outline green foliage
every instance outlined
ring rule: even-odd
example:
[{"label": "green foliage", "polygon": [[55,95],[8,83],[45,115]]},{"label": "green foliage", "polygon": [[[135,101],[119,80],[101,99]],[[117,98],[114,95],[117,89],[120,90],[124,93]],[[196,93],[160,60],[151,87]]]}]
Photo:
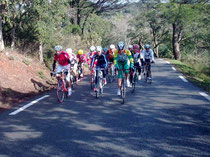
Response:
[{"label": "green foliage", "polygon": [[187,78],[188,79],[192,82],[199,86],[208,92],[210,92],[210,78],[207,74],[197,70],[190,65],[176,60],[170,60],[170,62],[174,64],[176,68],[178,68]]},{"label": "green foliage", "polygon": [[9,60],[14,60],[14,57],[13,56],[9,56]]},{"label": "green foliage", "polygon": [[39,71],[38,73],[41,79],[45,79],[46,77],[42,71]]},{"label": "green foliage", "polygon": [[91,46],[92,45],[100,45],[105,46],[107,43],[110,35],[111,29],[111,23],[107,20],[106,20],[101,17],[96,15],[97,14],[92,14],[88,19],[86,25],[84,35],[85,40],[87,41],[87,45]]},{"label": "green foliage", "polygon": [[25,59],[22,61],[25,65],[29,66],[31,63],[29,60]]}]

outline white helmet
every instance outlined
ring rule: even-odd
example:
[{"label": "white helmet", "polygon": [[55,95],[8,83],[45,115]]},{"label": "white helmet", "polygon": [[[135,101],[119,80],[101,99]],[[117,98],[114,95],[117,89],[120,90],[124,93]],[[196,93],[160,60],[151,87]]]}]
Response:
[{"label": "white helmet", "polygon": [[110,49],[113,49],[111,50],[115,49],[115,45],[111,44],[113,45],[110,45]]},{"label": "white helmet", "polygon": [[66,52],[71,55],[72,53],[72,49],[70,48],[68,48],[67,47]]},{"label": "white helmet", "polygon": [[55,46],[54,50],[57,51],[61,51],[62,50],[62,46],[58,45],[56,46]]},{"label": "white helmet", "polygon": [[91,46],[90,49],[91,52],[95,51],[96,47],[95,49],[95,46]]},{"label": "white helmet", "polygon": [[102,47],[100,46],[96,46],[96,51],[99,52],[100,51],[101,52],[102,51]]},{"label": "white helmet", "polygon": [[131,45],[128,46],[129,49],[133,49],[133,46]]}]

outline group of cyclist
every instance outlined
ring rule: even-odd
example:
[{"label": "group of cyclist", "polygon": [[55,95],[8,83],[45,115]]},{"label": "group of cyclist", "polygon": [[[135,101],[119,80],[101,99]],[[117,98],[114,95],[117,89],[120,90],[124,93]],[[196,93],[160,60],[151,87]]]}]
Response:
[{"label": "group of cyclist", "polygon": [[[130,77],[132,72],[133,72],[135,67],[138,72],[138,79],[141,80],[141,73],[144,72],[144,64],[150,62],[148,63],[154,62],[154,54],[149,44],[146,44],[143,51],[140,51],[140,46],[137,44],[129,45],[127,50],[124,42],[120,41],[117,45],[117,49],[113,43],[108,50],[108,48],[103,48],[103,50],[101,46],[91,46],[90,51],[86,56],[83,50],[80,49],[77,54],[73,53],[71,48],[67,48],[65,53],[62,49],[62,45],[55,46],[55,50],[56,52],[54,56],[54,60],[52,68],[52,71],[58,73],[63,70],[67,70],[66,76],[66,80],[68,87],[68,95],[70,96],[72,93],[70,78],[70,69],[72,69],[74,76],[75,74],[76,81],[79,81],[79,78],[83,77],[84,69],[84,64],[88,64],[92,75],[95,71],[96,75],[95,84],[97,84],[97,79],[99,74],[99,70],[95,70],[95,69],[101,69],[103,76],[103,82],[106,86],[107,82],[106,77],[108,70],[106,70],[114,64],[115,72],[118,76],[118,80],[117,82],[118,86],[117,91],[117,95],[121,95],[120,90],[122,79],[123,73],[122,69],[124,69],[125,74],[126,78],[126,86],[131,87]],[[149,64],[149,71],[151,71],[151,64]],[[78,68],[79,66],[81,70],[79,75]],[[57,75],[56,79],[60,80],[59,75]],[[56,69],[56,62],[58,62],[58,65]],[[90,80],[93,82],[95,79]],[[94,91],[98,89],[94,88]]]}]

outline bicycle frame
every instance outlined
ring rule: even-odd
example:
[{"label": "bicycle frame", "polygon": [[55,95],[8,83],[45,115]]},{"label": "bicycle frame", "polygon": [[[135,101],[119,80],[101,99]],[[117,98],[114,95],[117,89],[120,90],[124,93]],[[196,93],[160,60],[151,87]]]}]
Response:
[{"label": "bicycle frame", "polygon": [[[149,66],[152,64],[150,62],[146,62],[144,68],[145,72],[144,76],[145,74],[145,82],[147,82],[149,76],[150,78],[151,76],[151,71],[149,71]],[[151,79],[149,83],[153,82],[152,81]]]},{"label": "bicycle frame", "polygon": [[118,69],[118,71],[122,71],[123,72],[121,86],[120,88],[121,92],[122,103],[124,104],[125,102],[126,93],[125,82],[125,71],[127,70],[131,70],[129,69]]},{"label": "bicycle frame", "polygon": [[57,73],[53,73],[53,76],[55,76],[59,78],[58,80],[57,89],[57,93],[56,91],[58,101],[61,103],[63,102],[65,97],[67,97],[67,93],[68,91],[66,87],[66,78],[65,80],[66,75],[66,73],[65,75],[66,70],[62,70],[61,72]]},{"label": "bicycle frame", "polygon": [[[103,68],[94,68],[95,74],[98,69],[99,71],[99,75],[97,77],[98,77],[97,80],[97,84],[96,85],[97,91],[95,91],[96,97],[97,99],[101,93],[102,95],[103,93],[103,88],[104,84],[103,81],[103,77],[102,70],[107,70]],[[96,74],[95,77],[96,78]]]}]

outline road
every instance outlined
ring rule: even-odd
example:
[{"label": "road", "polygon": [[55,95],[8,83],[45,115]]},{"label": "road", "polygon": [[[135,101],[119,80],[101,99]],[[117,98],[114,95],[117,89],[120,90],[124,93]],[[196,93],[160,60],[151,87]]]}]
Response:
[{"label": "road", "polygon": [[172,68],[172,64],[168,64],[163,60],[159,59],[152,68],[153,74],[153,82],[151,85],[146,83],[142,80],[138,83],[136,93],[132,94],[128,88],[125,105],[121,104],[120,98],[116,96],[116,83],[108,84],[104,90],[105,93],[97,100],[90,89],[89,82],[89,78],[84,79],[76,88],[70,99],[61,104],[57,102],[54,90],[44,94],[43,96],[49,95],[41,100],[34,102],[27,108],[15,114],[11,115],[11,113],[34,100],[38,99],[42,96],[37,97],[30,101],[15,106],[15,107],[0,114],[0,157],[46,157],[50,156],[65,157],[133,157],[138,156],[146,157],[155,156],[159,157],[184,156],[188,157],[195,156],[210,156],[210,100],[201,95],[202,90],[189,82],[184,82],[179,76],[182,74]]}]

